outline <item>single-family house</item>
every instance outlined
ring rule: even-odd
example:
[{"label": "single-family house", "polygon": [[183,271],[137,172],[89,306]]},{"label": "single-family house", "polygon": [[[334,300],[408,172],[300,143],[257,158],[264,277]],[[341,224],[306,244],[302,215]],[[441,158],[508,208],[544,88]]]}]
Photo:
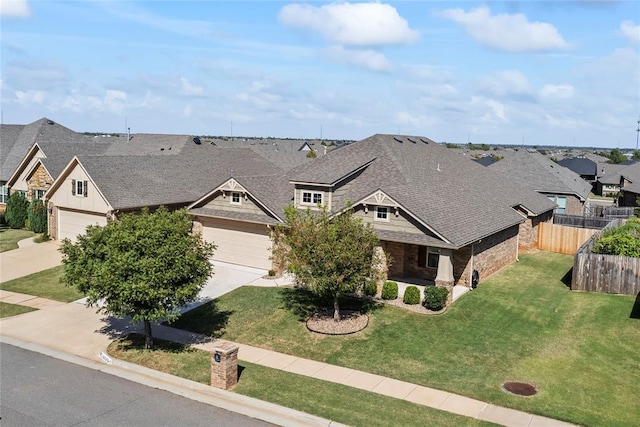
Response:
[{"label": "single-family house", "polygon": [[597,177],[598,173],[597,167],[597,163],[590,159],[585,157],[568,157],[564,158],[556,163],[561,166],[565,167],[579,175],[583,179],[588,182],[592,184],[594,183]]},{"label": "single-family house", "polygon": [[[8,183],[15,171],[21,164],[34,143],[42,142],[69,143],[86,142],[88,139],[83,135],[77,133],[46,118],[43,118],[26,125],[6,124],[0,125],[0,211],[4,211],[10,192]],[[27,191],[26,187],[20,191]]]},{"label": "single-family house", "polygon": [[425,280],[448,286],[455,284],[470,285],[473,270],[478,270],[481,277],[486,277],[517,260],[519,249],[535,246],[538,223],[551,220],[554,203],[526,187],[515,184],[511,180],[424,137],[375,135],[330,153],[290,172],[290,182],[294,186],[293,205],[301,209],[316,209],[322,204],[335,216],[350,206],[355,216],[372,225],[381,240],[383,247],[393,260],[389,274],[393,277]]},{"label": "single-family house", "polygon": [[620,171],[620,181],[619,181],[621,193],[620,206],[637,207],[637,201],[640,194],[640,163],[635,163],[625,168]]},{"label": "single-family house", "polygon": [[594,192],[599,195],[604,196],[610,196],[617,195],[620,191],[620,183],[621,171],[630,165],[616,164],[606,163],[598,163],[598,175]]},{"label": "single-family house", "polygon": [[492,171],[502,173],[514,182],[544,195],[556,204],[555,214],[583,215],[585,204],[591,191],[591,185],[574,172],[561,166],[544,156],[536,152],[531,153],[524,150],[519,151],[494,164],[489,166]]}]

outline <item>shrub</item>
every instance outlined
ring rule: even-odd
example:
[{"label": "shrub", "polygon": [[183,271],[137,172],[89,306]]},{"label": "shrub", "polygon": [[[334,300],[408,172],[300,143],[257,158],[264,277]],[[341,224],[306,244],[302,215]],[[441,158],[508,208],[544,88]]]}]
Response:
[{"label": "shrub", "polygon": [[7,202],[5,214],[5,218],[8,226],[14,229],[18,229],[23,228],[28,217],[28,208],[29,204],[22,192],[16,192],[11,194]]},{"label": "shrub", "polygon": [[364,287],[363,291],[364,295],[369,296],[375,296],[377,292],[377,284],[375,281],[369,280],[371,281],[367,281]]},{"label": "shrub", "polygon": [[391,281],[387,281],[383,286],[381,295],[383,299],[388,300],[392,300],[397,298],[398,296],[398,286],[396,282]]},{"label": "shrub", "polygon": [[276,274],[275,270],[271,269],[269,269],[268,272],[268,276],[270,277],[274,277]]},{"label": "shrub", "polygon": [[448,289],[444,287],[430,286],[426,286],[424,292],[425,297],[423,303],[424,307],[430,310],[434,311],[438,311],[442,309],[446,306],[446,302],[448,297]]},{"label": "shrub", "polygon": [[29,206],[28,215],[29,228],[36,233],[47,233],[47,213],[46,208],[42,200],[33,200]]},{"label": "shrub", "polygon": [[5,223],[5,214],[4,212],[0,212],[0,225],[4,225]]},{"label": "shrub", "polygon": [[415,286],[408,286],[405,290],[403,298],[403,303],[413,305],[421,303],[420,302],[420,293],[419,289]]},{"label": "shrub", "polygon": [[623,225],[619,227],[610,229],[604,232],[596,242],[591,253],[636,257],[640,257],[640,221],[635,218],[631,218]]},{"label": "shrub", "polygon": [[37,236],[33,239],[35,243],[42,243],[51,240],[51,238],[48,234],[44,233],[38,236]]}]

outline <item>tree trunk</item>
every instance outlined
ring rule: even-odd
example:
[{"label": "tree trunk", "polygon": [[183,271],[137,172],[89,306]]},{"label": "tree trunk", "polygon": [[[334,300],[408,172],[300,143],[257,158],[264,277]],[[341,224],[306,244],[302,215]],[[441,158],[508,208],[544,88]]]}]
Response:
[{"label": "tree trunk", "polygon": [[338,322],[339,320],[340,322],[340,312],[338,298],[339,294],[336,294],[334,298],[334,321]]},{"label": "tree trunk", "polygon": [[149,321],[149,320],[144,319],[145,337],[145,349],[153,349],[153,341],[151,325]]}]

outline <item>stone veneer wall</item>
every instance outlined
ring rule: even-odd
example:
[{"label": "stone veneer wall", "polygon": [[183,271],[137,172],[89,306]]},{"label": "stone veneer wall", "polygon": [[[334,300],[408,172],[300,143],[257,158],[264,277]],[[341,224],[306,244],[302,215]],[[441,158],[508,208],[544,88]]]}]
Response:
[{"label": "stone veneer wall", "polygon": [[390,255],[391,259],[391,265],[387,274],[392,277],[404,277],[404,269],[405,247],[403,243],[384,241],[382,241],[381,244],[385,252]]},{"label": "stone veneer wall", "polygon": [[27,183],[27,193],[26,197],[28,201],[32,201],[36,196],[36,190],[48,190],[50,187],[53,181],[43,166],[40,163],[33,174],[28,178]]},{"label": "stone veneer wall", "polygon": [[489,277],[517,260],[518,250],[518,236],[519,226],[517,225],[487,237],[480,242],[473,245],[474,254],[473,261],[473,269],[478,270],[481,281]]},{"label": "stone veneer wall", "polygon": [[571,215],[584,215],[584,205],[576,196],[567,195],[567,201],[566,214]]},{"label": "stone veneer wall", "polygon": [[57,236],[58,231],[57,224],[58,212],[58,208],[50,201],[48,201],[48,210],[47,208],[48,214],[48,235],[54,240],[58,240],[58,234]]},{"label": "stone veneer wall", "polygon": [[454,280],[456,284],[471,287],[471,279],[472,265],[471,261],[472,251],[472,246],[469,245],[453,252],[452,262],[453,264]]},{"label": "stone veneer wall", "polygon": [[435,280],[437,273],[437,269],[427,267],[418,265],[419,247],[418,245],[394,242],[382,241],[381,244],[385,252],[391,256],[392,263],[387,276],[394,277],[408,277],[417,278],[425,280]]}]

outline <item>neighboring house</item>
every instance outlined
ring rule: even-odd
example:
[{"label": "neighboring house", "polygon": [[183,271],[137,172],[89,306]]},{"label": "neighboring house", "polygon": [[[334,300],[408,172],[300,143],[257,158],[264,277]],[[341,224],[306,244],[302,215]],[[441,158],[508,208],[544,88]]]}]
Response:
[{"label": "neighboring house", "polygon": [[617,195],[620,191],[620,174],[622,170],[629,166],[627,165],[617,164],[613,164],[606,162],[598,164],[598,177],[595,186],[594,193],[603,196],[612,196]]},{"label": "neighboring house", "polygon": [[32,123],[26,125],[0,124],[0,211],[4,211],[9,195],[9,189],[8,182],[27,154],[32,146],[37,142],[53,142],[60,143],[87,142],[88,138],[54,122],[46,118],[42,118]]},{"label": "neighboring house", "polygon": [[637,198],[640,193],[640,162],[629,166],[620,171],[620,181],[619,181],[621,193],[620,206],[636,207]]},{"label": "neighboring house", "polygon": [[530,153],[525,150],[521,150],[488,167],[492,170],[501,173],[514,182],[531,189],[547,197],[556,204],[555,214],[583,215],[585,204],[591,191],[591,185],[574,172],[557,164],[539,153]]},{"label": "neighboring house", "polygon": [[556,163],[567,168],[572,171],[579,175],[583,179],[588,182],[592,184],[594,183],[597,177],[598,173],[598,167],[597,163],[590,159],[583,157],[573,157],[569,158],[565,158]]},{"label": "neighboring house", "polygon": [[[73,240],[91,224],[105,225],[108,219],[124,212],[137,211],[144,207],[155,208],[162,205],[172,208],[186,207],[217,187],[235,177],[249,177],[275,174],[280,171],[275,166],[248,149],[222,149],[211,146],[200,146],[195,149],[185,149],[178,155],[165,156],[151,155],[84,155],[74,156],[55,180],[45,196],[48,201],[49,215],[49,234],[55,239],[69,238]],[[223,242],[215,242],[221,247]]]},{"label": "neighboring house", "polygon": [[355,216],[372,225],[381,240],[383,247],[393,260],[389,273],[391,277],[431,281],[445,286],[470,284],[473,270],[478,270],[483,279],[517,260],[519,248],[529,248],[536,244],[538,223],[551,220],[554,203],[527,188],[512,183],[510,179],[423,137],[375,135],[318,158],[313,162],[290,172],[291,182],[295,188],[293,204],[300,209],[317,209],[318,204],[325,206],[334,215],[339,214],[350,204]]}]

